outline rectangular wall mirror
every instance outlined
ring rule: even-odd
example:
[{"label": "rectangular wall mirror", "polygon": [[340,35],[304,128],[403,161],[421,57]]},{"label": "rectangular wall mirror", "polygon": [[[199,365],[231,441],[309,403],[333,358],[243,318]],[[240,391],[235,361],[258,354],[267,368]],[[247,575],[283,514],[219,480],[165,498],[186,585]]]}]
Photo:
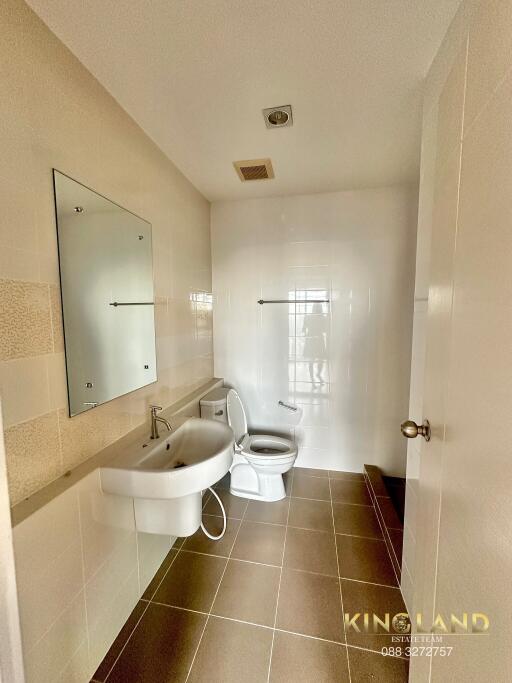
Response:
[{"label": "rectangular wall mirror", "polygon": [[155,341],[151,224],[58,171],[54,170],[54,180],[68,391],[70,417],[153,382],[157,380]]}]

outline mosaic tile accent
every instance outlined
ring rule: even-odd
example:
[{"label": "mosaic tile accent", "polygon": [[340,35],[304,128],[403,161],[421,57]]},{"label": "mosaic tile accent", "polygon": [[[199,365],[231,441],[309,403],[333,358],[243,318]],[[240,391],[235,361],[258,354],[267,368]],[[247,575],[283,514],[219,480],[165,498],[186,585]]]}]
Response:
[{"label": "mosaic tile accent", "polygon": [[34,356],[52,352],[53,348],[50,307],[50,297],[48,285],[40,283],[26,282],[2,279],[0,283],[0,360],[6,360]]},{"label": "mosaic tile accent", "polygon": [[58,411],[59,428],[62,445],[63,470],[66,471],[71,469],[98,452],[130,430],[131,426],[130,415],[112,402],[70,418],[66,408]]},{"label": "mosaic tile accent", "polygon": [[57,411],[47,414],[11,427],[5,430],[5,439],[8,475],[11,504],[15,503],[54,480],[61,474],[62,470]]},{"label": "mosaic tile accent", "polygon": [[64,351],[64,343],[63,324],[60,291],[59,285],[53,284],[49,286],[51,313],[52,337],[53,343],[53,351],[56,353]]}]

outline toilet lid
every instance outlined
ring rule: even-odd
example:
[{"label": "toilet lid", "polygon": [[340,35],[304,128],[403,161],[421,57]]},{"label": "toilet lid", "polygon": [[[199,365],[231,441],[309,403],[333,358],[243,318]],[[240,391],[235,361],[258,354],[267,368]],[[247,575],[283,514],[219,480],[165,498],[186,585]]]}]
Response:
[{"label": "toilet lid", "polygon": [[227,395],[227,406],[228,422],[234,433],[236,443],[239,444],[244,436],[247,434],[247,421],[245,411],[240,397],[234,389],[230,389]]}]

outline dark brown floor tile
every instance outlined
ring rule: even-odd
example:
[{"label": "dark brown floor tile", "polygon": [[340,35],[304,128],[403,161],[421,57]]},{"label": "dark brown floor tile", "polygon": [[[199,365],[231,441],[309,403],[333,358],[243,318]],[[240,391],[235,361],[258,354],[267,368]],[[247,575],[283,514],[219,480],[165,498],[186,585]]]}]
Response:
[{"label": "dark brown floor tile", "polygon": [[383,477],[385,486],[400,520],[403,525],[405,506],[406,481],[404,478],[392,477],[387,477]]},{"label": "dark brown floor tile", "polygon": [[232,551],[232,558],[280,566],[282,563],[282,559],[286,527],[270,524],[243,521]]},{"label": "dark brown floor tile", "polygon": [[154,604],[150,604],[148,608],[108,678],[108,683],[144,683],[169,682],[178,683],[185,681],[206,621],[206,616],[195,613]]},{"label": "dark brown floor tile", "polygon": [[402,562],[403,542],[403,530],[388,529],[388,533],[391,539],[391,543],[396,556],[397,561],[400,567]]},{"label": "dark brown floor tile", "polygon": [[[347,643],[380,652],[382,647],[393,646],[392,639],[397,632],[393,629],[392,620],[395,615],[407,612],[399,589],[354,581],[342,580],[341,583],[344,613],[352,618],[357,614],[362,615],[354,622],[359,631],[351,626],[346,626]],[[388,620],[390,631],[376,624],[374,632],[373,615],[382,621]],[[365,632],[363,621],[363,614],[369,614],[369,631]]]},{"label": "dark brown floor tile", "polygon": [[218,489],[222,489],[229,490],[230,486],[230,473],[228,472],[225,476],[216,483],[213,488]]},{"label": "dark brown floor tile", "polygon": [[291,499],[290,510],[288,525],[291,526],[315,530],[333,531],[332,510],[330,502],[299,499]]},{"label": "dark brown floor tile", "polygon": [[382,538],[382,532],[374,510],[373,506],[368,506],[338,503],[333,503],[334,522],[336,533],[367,537],[370,538]]},{"label": "dark brown floor tile", "polygon": [[389,497],[383,497],[381,496],[377,498],[377,504],[386,527],[396,529],[402,529],[403,526],[400,520],[393,504]]},{"label": "dark brown floor tile", "polygon": [[103,683],[107,677],[116,660],[143,614],[147,607],[147,603],[139,601],[130,615],[93,676],[93,679],[99,683]]},{"label": "dark brown floor tile", "polygon": [[292,485],[293,479],[293,469],[283,474],[283,481],[284,483],[286,496],[290,496],[291,492]]},{"label": "dark brown floor tile", "polygon": [[284,565],[291,568],[337,576],[338,572],[335,539],[331,532],[315,531],[300,529],[289,527],[287,532],[285,548]]},{"label": "dark brown floor tile", "polygon": [[369,481],[374,494],[375,496],[382,495],[388,495],[380,469],[376,466],[370,465],[365,465],[364,467],[366,475]]},{"label": "dark brown floor tile", "polygon": [[201,611],[208,612],[213,602],[214,597],[227,561],[226,559],[184,551],[180,551],[179,555],[169,570],[153,598],[155,602]]},{"label": "dark brown floor tile", "polygon": [[348,472],[332,470],[329,470],[329,477],[332,479],[339,479],[364,482],[364,476],[362,473]]},{"label": "dark brown floor tile", "polygon": [[294,477],[296,473],[297,474],[301,474],[309,476],[319,477],[323,477],[328,478],[329,474],[328,475],[328,470],[308,468],[302,467],[294,467],[293,469]]},{"label": "dark brown floor tile", "polygon": [[272,655],[270,678],[271,683],[312,683],[348,683],[349,679],[346,646],[276,631]]},{"label": "dark brown floor tile", "polygon": [[[194,534],[186,539],[182,549],[228,557],[231,550],[240,524],[240,520],[227,518],[226,533],[220,540],[216,541],[208,538],[201,528]],[[202,520],[205,527],[211,534],[218,535],[222,531],[224,518],[220,517],[203,514]]]},{"label": "dark brown floor tile", "polygon": [[230,559],[212,609],[212,614],[273,627],[281,571],[279,567],[271,567]]},{"label": "dark brown floor tile", "polygon": [[353,536],[345,536],[337,534],[336,539],[338,550],[338,558],[341,577],[395,586],[397,582],[384,540],[360,538]]},{"label": "dark brown floor tile", "polygon": [[337,578],[293,570],[284,567],[282,575],[277,616],[277,628],[335,641],[342,642],[343,633],[342,615],[339,588],[339,582]]},{"label": "dark brown floor tile", "polygon": [[143,599],[150,600],[167,571],[176,557],[178,553],[178,551],[174,549],[171,549],[165,558],[148,586],[144,592],[142,596]]},{"label": "dark brown floor tile", "polygon": [[244,520],[250,521],[271,523],[278,524],[286,524],[288,515],[289,501],[289,497],[282,500],[273,502],[266,502],[250,500],[245,515]]},{"label": "dark brown floor tile", "polygon": [[334,502],[368,505],[372,504],[365,482],[340,480],[342,479],[331,480],[332,501]]},{"label": "dark brown floor tile", "polygon": [[[227,516],[234,519],[241,519],[246,509],[248,501],[247,499],[232,495],[228,490],[222,489],[218,489],[217,492],[224,506],[225,510]],[[223,516],[218,502],[213,495],[212,495],[204,509],[204,513],[219,516]]]},{"label": "dark brown floor tile", "polygon": [[292,497],[294,497],[321,500],[331,502],[329,480],[330,479],[303,475],[298,473],[293,476]]},{"label": "dark brown floor tile", "polygon": [[267,679],[273,630],[218,618],[212,616],[209,620],[190,674],[189,683],[251,683],[264,683]]},{"label": "dark brown floor tile", "polygon": [[351,679],[351,683],[407,683],[408,679],[408,661],[371,652],[348,647],[348,652],[350,665]]}]

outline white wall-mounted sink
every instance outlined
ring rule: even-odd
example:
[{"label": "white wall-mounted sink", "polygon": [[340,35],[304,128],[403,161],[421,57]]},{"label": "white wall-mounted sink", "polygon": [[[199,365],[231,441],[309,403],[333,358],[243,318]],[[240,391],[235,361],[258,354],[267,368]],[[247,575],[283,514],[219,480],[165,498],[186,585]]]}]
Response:
[{"label": "white wall-mounted sink", "polygon": [[136,524],[139,531],[184,536],[194,533],[200,525],[202,491],[213,485],[227,473],[232,463],[234,440],[233,433],[227,425],[221,422],[196,418],[190,418],[172,434],[153,441],[149,438],[132,446],[100,471],[102,490],[106,493],[126,496],[134,498]]}]

